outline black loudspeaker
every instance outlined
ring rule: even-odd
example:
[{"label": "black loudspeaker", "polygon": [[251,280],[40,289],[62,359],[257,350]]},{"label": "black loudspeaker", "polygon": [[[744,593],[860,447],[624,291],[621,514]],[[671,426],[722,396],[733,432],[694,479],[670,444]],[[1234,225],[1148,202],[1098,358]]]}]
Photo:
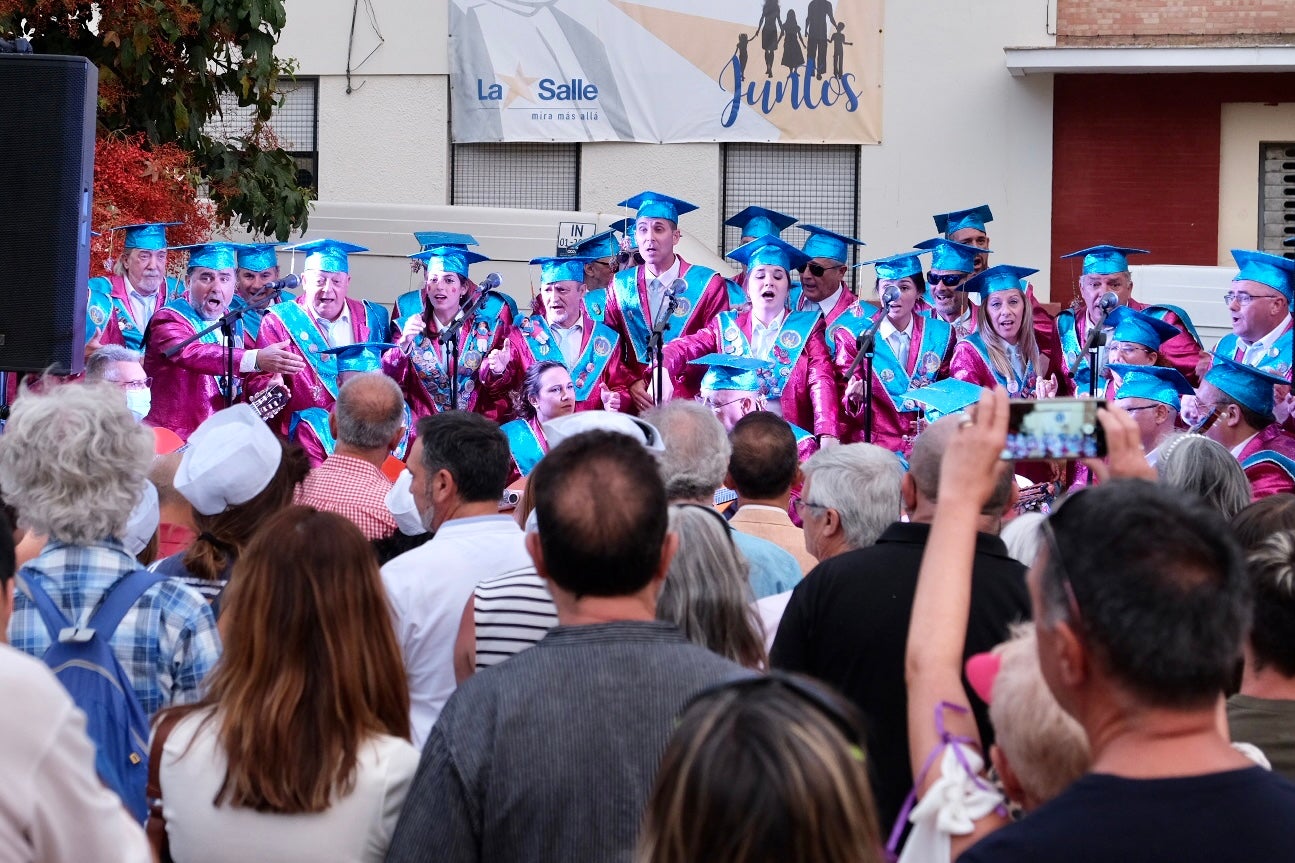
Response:
[{"label": "black loudspeaker", "polygon": [[0,371],[78,373],[83,370],[98,70],[86,58],[43,55],[0,54]]}]

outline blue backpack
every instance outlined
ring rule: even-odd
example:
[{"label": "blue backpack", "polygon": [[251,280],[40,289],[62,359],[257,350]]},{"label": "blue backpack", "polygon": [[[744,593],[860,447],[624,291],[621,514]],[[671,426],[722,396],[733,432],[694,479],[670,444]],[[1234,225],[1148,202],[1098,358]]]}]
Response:
[{"label": "blue backpack", "polygon": [[42,658],[87,717],[87,734],[96,746],[96,769],[102,781],[119,796],[127,808],[141,824],[148,817],[147,795],[149,723],[128,677],[109,643],[120,621],[151,586],[165,578],[161,574],[140,570],[130,573],[111,586],[85,628],[77,628],[34,580],[22,579],[22,586],[39,613],[52,641]]}]

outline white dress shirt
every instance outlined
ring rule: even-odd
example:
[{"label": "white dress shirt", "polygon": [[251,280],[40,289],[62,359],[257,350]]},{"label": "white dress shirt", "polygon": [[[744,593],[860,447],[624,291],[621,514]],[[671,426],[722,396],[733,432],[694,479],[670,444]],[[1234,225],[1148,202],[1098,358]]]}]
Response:
[{"label": "white dress shirt", "polygon": [[411,704],[411,720],[414,744],[421,748],[456,685],[452,655],[464,607],[478,583],[508,573],[533,570],[533,563],[525,547],[524,534],[510,515],[489,515],[447,520],[427,543],[391,560],[381,570],[391,604],[397,638],[401,646],[409,681]]},{"label": "white dress shirt", "polygon": [[1274,346],[1280,337],[1291,324],[1292,318],[1288,313],[1274,329],[1264,335],[1253,343],[1248,344],[1238,337],[1238,341],[1245,349],[1242,360],[1243,364],[1257,367]]},{"label": "white dress shirt", "polygon": [[904,330],[900,330],[895,327],[888,317],[882,317],[878,331],[902,365],[907,369],[911,341],[915,328],[915,316],[913,316]]},{"label": "white dress shirt", "polygon": [[670,285],[679,278],[680,260],[676,254],[673,264],[660,274],[653,276],[648,268],[644,264],[644,274],[649,296],[648,323],[650,327],[656,320]]},{"label": "white dress shirt", "polygon": [[844,286],[842,285],[831,295],[827,298],[817,303],[825,317],[834,309],[841,296],[844,291]]},{"label": "white dress shirt", "polygon": [[307,310],[317,324],[330,348],[344,347],[355,343],[349,312],[349,305],[343,304],[342,312],[335,320],[329,321],[316,315],[313,309]]},{"label": "white dress shirt", "polygon": [[127,276],[123,276],[123,280],[126,287],[132,316],[140,331],[144,331],[158,308],[158,301],[159,295],[164,295],[167,289],[165,278],[161,287],[151,294],[141,294],[133,285]]},{"label": "white dress shirt", "polygon": [[752,335],[750,342],[752,353],[755,358],[763,360],[770,360],[772,353],[772,349],[783,325],[786,315],[785,310],[778,314],[768,326],[761,324],[753,314],[751,318]]},{"label": "white dress shirt", "polygon": [[574,364],[580,357],[583,339],[583,319],[581,318],[569,327],[563,328],[553,324],[548,326],[558,346],[567,367],[572,368]]}]

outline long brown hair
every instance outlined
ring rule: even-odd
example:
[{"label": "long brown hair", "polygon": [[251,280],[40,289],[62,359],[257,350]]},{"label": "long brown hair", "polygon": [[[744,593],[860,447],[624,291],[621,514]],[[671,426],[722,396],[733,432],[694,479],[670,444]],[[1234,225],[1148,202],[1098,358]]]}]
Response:
[{"label": "long brown hair", "polygon": [[[988,306],[988,296],[981,309],[984,317],[978,331],[989,355],[990,364],[1000,375],[1009,380],[1014,377],[1014,371],[1008,358],[1007,341],[998,333],[989,319]],[[1023,299],[1023,310],[1020,325],[1020,334],[1017,347],[1025,362],[1033,367],[1037,379],[1044,377],[1048,370],[1041,367],[1041,353],[1038,347],[1033,324],[1033,305],[1028,292],[1019,289]]]},{"label": "long brown hair", "polygon": [[387,598],[373,551],[358,528],[342,516],[295,505],[268,519],[248,544],[226,596],[224,654],[206,681],[207,695],[183,713],[213,706],[220,744],[227,757],[226,775],[214,803],[286,814],[325,811],[333,800],[354,789],[359,748],[371,735],[384,734],[410,739],[409,693],[400,649],[393,630]]},{"label": "long brown hair", "polygon": [[295,444],[285,444],[278,469],[265,489],[245,503],[232,506],[214,515],[203,515],[195,510],[193,517],[198,534],[182,559],[185,567],[194,577],[219,582],[231,561],[237,560],[252,536],[267,518],[291,504],[297,487],[309,472],[309,462],[303,450]]}]

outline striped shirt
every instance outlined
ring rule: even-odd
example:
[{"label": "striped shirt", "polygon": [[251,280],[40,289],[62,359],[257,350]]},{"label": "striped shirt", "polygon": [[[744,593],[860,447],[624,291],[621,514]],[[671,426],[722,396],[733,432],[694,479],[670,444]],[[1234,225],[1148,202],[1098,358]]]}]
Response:
[{"label": "striped shirt", "polygon": [[558,623],[555,606],[543,579],[530,567],[483,581],[473,590],[476,670],[495,665],[540,641]]}]

